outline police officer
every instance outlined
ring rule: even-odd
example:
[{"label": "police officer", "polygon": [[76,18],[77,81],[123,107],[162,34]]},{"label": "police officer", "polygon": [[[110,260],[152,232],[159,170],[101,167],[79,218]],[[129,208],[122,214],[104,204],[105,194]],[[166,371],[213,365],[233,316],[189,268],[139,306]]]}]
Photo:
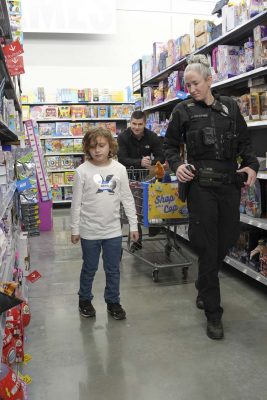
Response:
[{"label": "police officer", "polygon": [[[146,128],[146,117],[144,112],[136,110],[132,113],[129,128],[118,136],[118,161],[123,164],[127,168],[133,168],[139,170],[149,170],[151,166],[156,164],[157,161],[164,162],[164,155],[161,141],[160,140],[156,133]],[[139,222],[138,226],[139,236],[139,240],[133,243],[131,247],[132,251],[138,250],[142,248],[142,232],[141,225]],[[135,175],[136,179],[139,180],[138,171]],[[152,231],[152,228],[150,228],[150,235]]]},{"label": "police officer", "polygon": [[[189,213],[189,239],[198,256],[198,278],[196,282],[198,293],[196,304],[199,308],[204,308],[207,319],[207,335],[212,339],[221,339],[225,336],[221,319],[223,312],[221,305],[220,288],[218,275],[219,269],[229,249],[237,240],[239,233],[239,221],[240,187],[244,184],[250,186],[254,184],[259,166],[257,159],[252,153],[249,133],[245,122],[235,101],[229,97],[217,95],[211,91],[212,79],[208,61],[204,55],[194,55],[188,62],[184,76],[186,85],[190,94],[191,98],[176,105],[172,113],[166,135],[164,145],[166,159],[180,182],[188,186],[187,202]],[[183,162],[179,154],[180,143],[186,143],[187,163]],[[237,157],[241,163],[238,170]]]}]

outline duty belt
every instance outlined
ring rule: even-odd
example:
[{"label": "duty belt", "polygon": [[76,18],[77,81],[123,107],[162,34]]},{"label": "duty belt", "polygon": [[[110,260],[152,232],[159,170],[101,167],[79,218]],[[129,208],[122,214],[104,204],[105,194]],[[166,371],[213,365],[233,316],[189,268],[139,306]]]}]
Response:
[{"label": "duty belt", "polygon": [[239,187],[242,187],[247,179],[247,174],[245,173],[239,173],[231,172],[227,173],[217,172],[210,168],[201,168],[196,171],[194,180],[195,179],[198,183],[199,181],[200,186],[209,187],[217,187],[223,184],[235,184]]}]

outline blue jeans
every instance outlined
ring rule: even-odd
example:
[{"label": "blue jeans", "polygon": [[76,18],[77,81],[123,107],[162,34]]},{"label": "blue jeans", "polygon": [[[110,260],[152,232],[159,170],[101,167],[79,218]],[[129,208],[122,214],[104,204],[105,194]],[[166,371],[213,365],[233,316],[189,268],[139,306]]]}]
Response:
[{"label": "blue jeans", "polygon": [[91,301],[93,299],[92,290],[92,286],[95,274],[98,268],[100,253],[102,247],[102,252],[103,264],[106,277],[106,283],[104,295],[106,303],[120,303],[120,294],[119,290],[120,282],[120,265],[122,241],[122,236],[109,239],[93,240],[81,239],[81,243],[83,258],[83,263],[80,278],[80,288],[78,293],[80,300],[87,300]]}]

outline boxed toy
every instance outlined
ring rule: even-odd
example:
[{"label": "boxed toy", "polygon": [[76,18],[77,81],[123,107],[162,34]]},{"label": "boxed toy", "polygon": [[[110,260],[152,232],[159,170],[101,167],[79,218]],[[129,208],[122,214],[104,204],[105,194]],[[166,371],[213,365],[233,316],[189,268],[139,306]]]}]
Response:
[{"label": "boxed toy", "polygon": [[151,55],[143,55],[142,58],[142,73],[143,81],[148,80],[153,74],[153,56]]},{"label": "boxed toy", "polygon": [[91,88],[86,88],[84,89],[85,97],[85,101],[87,102],[91,102],[92,100],[92,92]]},{"label": "boxed toy", "polygon": [[258,68],[267,64],[267,28],[266,26],[262,26],[258,25],[260,26],[255,27],[253,31],[254,43],[254,68]]},{"label": "boxed toy", "polygon": [[195,48],[197,49],[207,44],[208,44],[211,39],[210,33],[206,32],[196,37],[195,38]]},{"label": "boxed toy", "polygon": [[235,76],[239,74],[239,46],[238,46],[219,45],[215,53],[217,52],[216,57],[216,61],[218,68],[218,75],[220,79],[227,79],[231,77]]},{"label": "boxed toy", "polygon": [[64,183],[67,184],[72,184],[74,181],[75,172],[73,171],[74,172],[68,171],[70,172],[64,172]]},{"label": "boxed toy", "polygon": [[52,118],[50,119],[54,118],[57,118],[58,116],[58,111],[57,106],[49,105],[45,106],[44,107],[44,118],[48,118],[46,119]]},{"label": "boxed toy", "polygon": [[86,118],[98,118],[98,106],[94,105],[90,105],[92,106],[87,106],[85,112],[86,110]]},{"label": "boxed toy", "polygon": [[56,136],[56,123],[52,122],[46,122],[48,123],[42,122],[41,124],[41,121],[38,125],[39,135],[42,136]]},{"label": "boxed toy", "polygon": [[266,120],[267,118],[267,94],[265,91],[264,93],[260,93],[260,108],[261,116],[261,120]]},{"label": "boxed toy", "polygon": [[245,94],[240,97],[240,109],[241,113],[246,121],[248,121],[250,118],[250,96],[249,94]]},{"label": "boxed toy", "polygon": [[181,52],[181,45],[182,37],[178,37],[175,41],[175,62],[179,61],[182,57]]},{"label": "boxed toy", "polygon": [[44,118],[44,111],[43,106],[39,106],[39,105],[37,106],[31,106],[30,111],[30,115],[31,119],[37,120],[40,119]]},{"label": "boxed toy", "polygon": [[21,107],[22,111],[22,117],[23,121],[30,119],[30,106],[26,105],[22,105]]},{"label": "boxed toy", "polygon": [[50,156],[45,158],[46,164],[47,169],[50,170],[56,170],[60,168],[61,167],[61,163],[60,156]]},{"label": "boxed toy", "polygon": [[181,57],[184,57],[190,54],[191,52],[190,35],[188,34],[186,34],[181,37],[181,47],[180,51]]},{"label": "boxed toy", "polygon": [[83,123],[79,122],[74,122],[76,123],[70,123],[70,134],[73,136],[82,136],[83,134]]},{"label": "boxed toy", "polygon": [[163,42],[154,42],[153,45],[153,70],[152,68],[153,75],[158,73],[160,71],[159,67],[160,55],[162,52],[166,51],[166,44]]},{"label": "boxed toy", "polygon": [[255,183],[252,187],[248,187],[246,186],[241,189],[241,191],[240,212],[248,215],[255,218],[260,218],[261,216],[262,211],[261,206],[261,189],[260,184],[258,178]]},{"label": "boxed toy", "polygon": [[134,106],[132,105],[127,104],[123,104],[122,107],[122,118],[130,118],[132,113],[134,110]]},{"label": "boxed toy", "polygon": [[83,139],[73,139],[73,152],[83,152],[83,147],[82,143]]},{"label": "boxed toy", "polygon": [[72,120],[78,119],[82,119],[85,118],[86,113],[86,109],[84,105],[74,105],[76,106],[71,106],[71,116]]},{"label": "boxed toy", "polygon": [[64,172],[60,173],[53,173],[52,178],[53,185],[63,185],[65,183],[64,178]]},{"label": "boxed toy", "polygon": [[73,191],[72,187],[64,187],[64,200],[72,200],[73,192]]},{"label": "boxed toy", "polygon": [[110,108],[110,118],[122,118],[122,105],[111,105]]},{"label": "boxed toy", "polygon": [[102,105],[98,106],[98,118],[109,118],[109,106],[107,105]]},{"label": "boxed toy", "polygon": [[96,126],[100,126],[104,128],[105,129],[109,130],[112,134],[112,135],[116,135],[116,122],[101,122],[96,124],[98,125]]},{"label": "boxed toy", "polygon": [[212,21],[204,20],[199,20],[195,19],[194,22],[194,33],[195,37],[197,37],[205,33],[211,33],[211,32],[215,25],[214,24]]},{"label": "boxed toy", "polygon": [[93,102],[99,102],[99,93],[98,88],[93,88]]},{"label": "boxed toy", "polygon": [[175,40],[171,39],[167,41],[167,51],[168,51],[166,63],[166,67],[167,67],[175,63],[176,58],[175,49]]},{"label": "boxed toy", "polygon": [[52,197],[53,201],[59,201],[63,199],[62,190],[62,188],[61,187],[57,188],[53,187],[52,190]]},{"label": "boxed toy", "polygon": [[[74,151],[73,144],[73,139],[62,139],[60,140],[61,142],[61,147],[60,152],[63,153],[72,153]],[[74,139],[77,140],[83,140],[81,139]]]},{"label": "boxed toy", "polygon": [[47,139],[43,142],[45,142],[45,153],[56,153],[61,152],[62,143],[62,140],[58,139],[59,140],[53,139]]},{"label": "boxed toy", "polygon": [[61,105],[63,106],[58,106],[58,117],[61,118],[70,118],[71,116],[71,111],[70,106],[66,105]]},{"label": "boxed toy", "polygon": [[69,136],[70,134],[69,128],[70,124],[69,122],[56,122],[56,136]]},{"label": "boxed toy", "polygon": [[259,93],[251,93],[250,96],[250,115],[252,120],[259,120],[260,118],[260,100]]},{"label": "boxed toy", "polygon": [[74,167],[74,157],[72,156],[60,156],[60,160],[61,168],[64,169],[73,169]]}]

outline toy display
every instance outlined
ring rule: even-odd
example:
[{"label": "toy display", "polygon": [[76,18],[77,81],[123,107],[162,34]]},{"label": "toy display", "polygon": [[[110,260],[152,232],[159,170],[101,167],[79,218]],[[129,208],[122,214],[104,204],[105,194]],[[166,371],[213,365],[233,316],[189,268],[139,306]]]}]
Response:
[{"label": "toy display", "polygon": [[252,217],[258,218],[261,217],[261,189],[259,181],[258,182],[258,178],[255,183],[252,187],[244,186],[246,187],[241,188],[241,192],[240,211],[242,213],[244,213]]},{"label": "toy display", "polygon": [[10,367],[5,364],[1,363],[0,372],[0,398],[3,400],[24,400],[24,393],[23,386],[17,375],[15,373]]}]

